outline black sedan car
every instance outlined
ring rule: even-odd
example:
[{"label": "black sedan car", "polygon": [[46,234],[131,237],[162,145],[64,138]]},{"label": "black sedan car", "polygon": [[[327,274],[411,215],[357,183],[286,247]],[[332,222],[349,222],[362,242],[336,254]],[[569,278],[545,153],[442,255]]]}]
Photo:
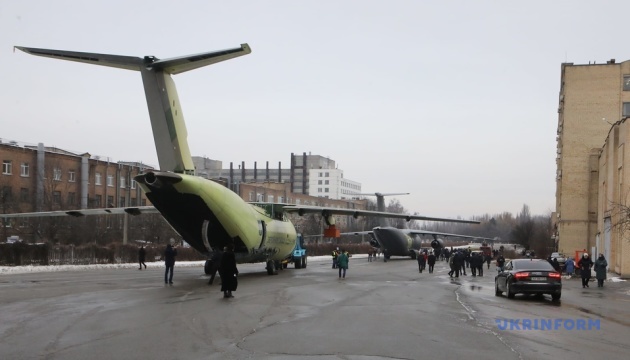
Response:
[{"label": "black sedan car", "polygon": [[561,274],[555,270],[551,264],[546,260],[542,259],[514,259],[506,263],[503,271],[499,272],[495,279],[495,295],[500,297],[503,292],[506,292],[508,298],[513,298],[517,293],[528,294],[550,294],[553,300],[559,300],[561,296],[561,291],[562,287],[561,280]]}]

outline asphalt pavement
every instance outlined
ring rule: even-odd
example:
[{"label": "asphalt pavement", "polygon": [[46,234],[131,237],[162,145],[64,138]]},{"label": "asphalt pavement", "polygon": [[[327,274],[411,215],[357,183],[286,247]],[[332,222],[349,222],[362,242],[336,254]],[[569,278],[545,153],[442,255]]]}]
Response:
[{"label": "asphalt pavement", "polygon": [[[232,299],[223,299],[218,283],[209,287],[202,267],[175,267],[174,285],[164,285],[162,269],[102,269],[48,273],[6,274],[0,276],[0,359],[7,359],[305,359],[419,359],[424,358],[457,359],[485,357],[506,359],[586,358],[626,359],[630,346],[626,345],[630,326],[630,285],[626,282],[606,283],[605,288],[582,288],[579,279],[563,280],[563,294],[560,302],[554,302],[548,297],[518,296],[514,299],[494,295],[494,264],[482,277],[462,276],[457,279],[449,279],[445,262],[437,262],[435,274],[419,273],[416,261],[402,258],[369,262],[365,256],[352,257],[346,278],[341,280],[329,261],[309,261],[307,269],[286,269],[273,276],[266,275],[263,264],[239,265],[239,286]],[[570,328],[571,322],[589,324],[589,329]],[[538,328],[523,328],[523,321],[538,322]],[[548,322],[555,325],[550,329],[544,327]]]}]

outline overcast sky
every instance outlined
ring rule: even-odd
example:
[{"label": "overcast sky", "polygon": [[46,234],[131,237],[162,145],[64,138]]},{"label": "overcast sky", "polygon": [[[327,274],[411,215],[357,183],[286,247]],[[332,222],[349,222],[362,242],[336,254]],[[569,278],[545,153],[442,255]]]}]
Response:
[{"label": "overcast sky", "polygon": [[308,152],[334,159],[346,178],[361,183],[363,192],[411,192],[397,198],[407,210],[429,216],[460,217],[507,212],[517,214],[526,203],[533,214],[545,215],[555,210],[555,164],[557,113],[561,62],[581,63],[630,60],[626,26],[629,1],[330,1],[155,1],[1,0],[0,4],[1,138],[111,157],[115,161],[140,161],[158,166],[140,74],[136,72],[37,57],[13,50],[13,45],[134,56],[153,55],[166,58],[237,47],[244,42],[252,47],[252,54],[174,76],[187,125],[191,154],[223,161],[225,169],[230,162],[252,164],[290,167],[290,154]]}]

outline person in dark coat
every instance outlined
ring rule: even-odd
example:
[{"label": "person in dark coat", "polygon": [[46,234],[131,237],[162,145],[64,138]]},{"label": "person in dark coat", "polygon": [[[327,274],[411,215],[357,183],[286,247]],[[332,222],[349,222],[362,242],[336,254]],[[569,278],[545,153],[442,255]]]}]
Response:
[{"label": "person in dark coat", "polygon": [[424,255],[424,253],[420,252],[418,252],[417,256],[417,260],[419,268],[419,273],[422,273],[426,265],[426,261]]},{"label": "person in dark coat", "polygon": [[139,270],[143,270],[142,269],[143,264],[145,269],[146,269],[145,258],[146,258],[146,254],[145,250],[143,246],[142,245],[138,252],[138,256],[139,264],[140,265]]},{"label": "person in dark coat", "polygon": [[590,279],[591,275],[591,270],[593,263],[588,254],[584,253],[582,257],[578,262],[578,266],[580,269],[581,276],[582,280],[582,284],[583,288],[589,287],[588,283]]},{"label": "person in dark coat", "polygon": [[175,262],[175,258],[177,255],[177,250],[170,244],[168,244],[165,251],[164,255],[165,263],[165,283],[172,284],[174,266]]},{"label": "person in dark coat", "polygon": [[210,261],[210,278],[208,284],[211,285],[213,284],[213,281],[216,275],[220,265],[223,253],[221,250],[217,250],[212,253],[212,255]]},{"label": "person in dark coat", "polygon": [[551,265],[553,266],[556,271],[561,272],[561,267],[557,259],[558,258],[553,258],[552,262],[551,260]]},{"label": "person in dark coat", "polygon": [[504,270],[505,258],[501,255],[497,258],[496,263],[496,264],[498,271],[502,271]]},{"label": "person in dark coat", "polygon": [[598,282],[598,287],[603,287],[604,281],[606,278],[606,269],[608,265],[606,260],[603,254],[599,254],[599,255],[598,259],[594,262],[594,269],[596,274],[596,278]]},{"label": "person in dark coat", "polygon": [[429,268],[429,273],[433,273],[434,267],[436,260],[436,255],[432,252],[428,255],[427,260],[427,261]]},{"label": "person in dark coat", "polygon": [[485,256],[485,260],[487,264],[487,269],[491,268],[490,267],[491,262],[492,258],[492,255],[488,254],[486,255]]},{"label": "person in dark coat", "polygon": [[236,291],[238,283],[237,280],[238,271],[236,263],[235,255],[233,251],[233,244],[228,244],[225,248],[221,259],[219,268],[219,272],[221,279],[221,290],[224,294],[224,298],[233,298],[232,291]]}]

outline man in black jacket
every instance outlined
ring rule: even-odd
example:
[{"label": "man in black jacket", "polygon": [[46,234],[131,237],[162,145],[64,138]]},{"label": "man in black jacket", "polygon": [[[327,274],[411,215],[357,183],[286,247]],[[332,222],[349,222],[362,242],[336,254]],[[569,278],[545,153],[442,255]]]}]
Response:
[{"label": "man in black jacket", "polygon": [[166,269],[165,270],[165,283],[172,284],[174,266],[175,262],[175,258],[177,255],[177,249],[173,248],[171,244],[168,244],[165,251],[164,256]]}]

